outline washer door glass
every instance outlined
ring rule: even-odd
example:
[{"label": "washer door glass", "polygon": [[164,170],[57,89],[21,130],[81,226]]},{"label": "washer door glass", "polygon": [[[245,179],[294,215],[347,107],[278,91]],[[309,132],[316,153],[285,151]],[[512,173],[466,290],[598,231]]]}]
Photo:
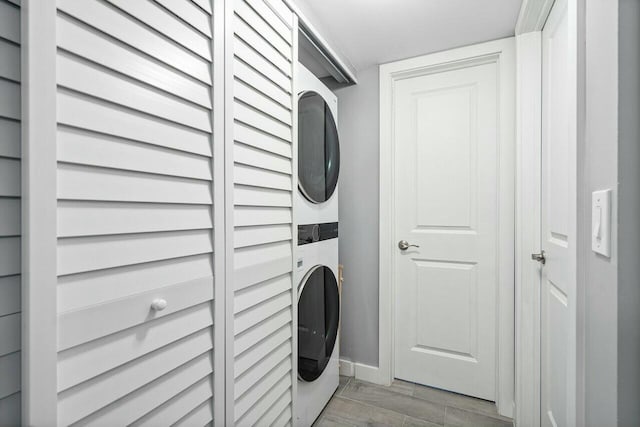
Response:
[{"label": "washer door glass", "polygon": [[336,342],[339,319],[339,297],[337,281],[331,269],[325,266],[317,266],[307,277],[302,288],[298,304],[298,371],[299,377],[308,382],[316,380],[322,373],[328,364]]},{"label": "washer door glass", "polygon": [[299,99],[298,142],[298,154],[299,162],[298,169],[300,189],[307,199],[314,203],[319,203],[327,201],[335,190],[338,180],[340,158],[339,149],[339,141],[335,122],[329,107],[324,100],[318,93],[310,91],[302,94]]}]

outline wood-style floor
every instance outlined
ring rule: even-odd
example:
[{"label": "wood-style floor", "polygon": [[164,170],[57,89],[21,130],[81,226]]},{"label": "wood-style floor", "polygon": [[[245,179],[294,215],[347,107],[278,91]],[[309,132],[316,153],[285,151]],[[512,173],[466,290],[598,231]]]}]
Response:
[{"label": "wood-style floor", "polygon": [[360,381],[350,377],[341,377],[338,389],[314,425],[319,427],[340,426],[401,426],[432,427],[436,426],[457,427],[513,427],[512,419],[498,416],[495,403],[398,380],[388,387],[380,386]]}]

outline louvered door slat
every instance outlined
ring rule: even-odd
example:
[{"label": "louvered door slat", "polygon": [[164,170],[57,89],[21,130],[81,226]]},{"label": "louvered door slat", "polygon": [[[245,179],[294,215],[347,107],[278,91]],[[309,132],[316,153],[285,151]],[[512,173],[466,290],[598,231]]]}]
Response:
[{"label": "louvered door slat", "polygon": [[20,122],[6,118],[0,117],[0,155],[12,158],[20,158],[21,154],[20,127]]},{"label": "louvered door slat", "polygon": [[21,184],[21,49],[21,10],[18,4],[4,0],[0,0],[0,425],[21,425],[21,319]]},{"label": "louvered door slat", "polygon": [[154,0],[159,4],[166,8],[184,21],[184,22],[197,29],[205,35],[211,38],[213,37],[210,17],[211,11],[207,12],[197,6],[191,2],[177,2],[173,0]]},{"label": "louvered door slat", "polygon": [[187,414],[181,419],[176,422],[175,427],[205,426],[213,420],[213,412],[211,406],[205,402]]},{"label": "louvered door slat", "polygon": [[[82,423],[88,426],[113,426],[128,425],[141,418],[172,398],[179,391],[187,388],[211,373],[212,360],[210,354],[202,354],[184,365],[180,369],[174,370],[130,394],[126,398],[115,402],[83,419]],[[212,413],[210,402],[204,402],[202,406],[207,406]]]},{"label": "louvered door slat", "polygon": [[[206,90],[205,83],[192,79],[180,71],[166,67],[144,53],[103,33],[92,31],[91,27],[89,27],[67,15],[59,14],[56,23],[58,37],[57,41],[61,49],[92,61],[107,68],[118,72],[179,97],[196,103],[209,109],[212,105],[211,96]],[[173,2],[178,5],[184,2]]]},{"label": "louvered door slat", "polygon": [[183,72],[197,79],[206,84],[212,84],[211,62],[194,54],[163,36],[163,28],[151,28],[134,17],[122,12],[106,3],[94,1],[58,0],[58,8],[65,13],[86,24],[163,62],[167,65]]},{"label": "louvered door slat", "polygon": [[212,48],[209,38],[197,32],[189,25],[185,25],[169,12],[150,1],[141,1],[133,2],[125,0],[106,0],[110,3],[153,28],[162,28],[164,36],[172,40],[205,59],[211,61],[212,59]]},{"label": "louvered door slat", "polygon": [[[62,391],[137,359],[172,343],[181,341],[185,342],[196,336],[203,340],[210,339],[210,328],[213,323],[212,314],[208,304],[202,304],[156,320],[150,321],[142,327],[128,329],[111,335],[108,340],[96,340],[59,353],[58,374],[58,389]],[[139,333],[144,333],[145,339],[142,343],[137,341]]]}]

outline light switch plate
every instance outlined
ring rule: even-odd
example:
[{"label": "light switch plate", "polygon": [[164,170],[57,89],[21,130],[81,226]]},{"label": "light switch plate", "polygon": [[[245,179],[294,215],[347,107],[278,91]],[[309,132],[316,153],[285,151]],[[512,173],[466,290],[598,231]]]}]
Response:
[{"label": "light switch plate", "polygon": [[592,193],[592,242],[592,250],[597,253],[610,258],[611,234],[611,189],[596,191]]}]

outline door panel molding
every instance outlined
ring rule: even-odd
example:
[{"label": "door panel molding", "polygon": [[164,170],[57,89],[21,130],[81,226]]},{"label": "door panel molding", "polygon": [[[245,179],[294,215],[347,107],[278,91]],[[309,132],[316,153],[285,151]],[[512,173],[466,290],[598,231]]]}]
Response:
[{"label": "door panel molding", "polygon": [[397,252],[393,229],[395,223],[394,190],[394,160],[395,144],[393,136],[393,109],[395,85],[398,80],[488,63],[496,63],[498,67],[499,121],[498,137],[500,170],[499,175],[499,219],[500,225],[498,233],[499,281],[497,296],[497,380],[496,401],[500,414],[507,416],[513,416],[514,384],[514,266],[515,132],[515,101],[514,38],[503,39],[381,65],[380,72],[380,225],[379,235],[380,251],[379,272],[380,276],[379,297],[379,367],[373,382],[381,384],[390,384],[394,377],[393,366],[394,295],[395,259]]}]

